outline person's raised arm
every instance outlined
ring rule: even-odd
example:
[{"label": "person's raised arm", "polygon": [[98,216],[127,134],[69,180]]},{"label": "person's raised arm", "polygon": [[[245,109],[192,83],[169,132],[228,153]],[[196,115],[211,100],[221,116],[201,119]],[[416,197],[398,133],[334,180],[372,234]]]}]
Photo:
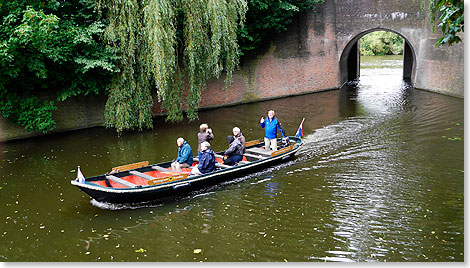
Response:
[{"label": "person's raised arm", "polygon": [[214,135],[212,131],[212,129],[208,128],[210,129],[207,129],[206,133],[209,135],[207,135],[209,140],[213,140],[214,139]]},{"label": "person's raised arm", "polygon": [[277,127],[281,134],[282,134],[283,138],[287,137],[286,136],[286,135],[281,123],[278,121]]}]

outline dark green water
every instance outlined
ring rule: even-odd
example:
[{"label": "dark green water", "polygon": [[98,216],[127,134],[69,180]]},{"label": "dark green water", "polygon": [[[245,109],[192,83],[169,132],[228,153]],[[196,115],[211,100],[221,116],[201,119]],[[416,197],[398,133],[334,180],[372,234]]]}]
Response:
[{"label": "dark green water", "polygon": [[[0,261],[245,261],[343,261],[464,261],[464,100],[413,89],[401,80],[401,60],[393,59],[378,63],[374,59],[363,57],[360,81],[338,90],[200,112],[200,121],[169,124],[157,119],[155,129],[116,137],[114,131],[98,128],[15,142],[0,145]],[[249,140],[263,137],[263,131],[259,126],[259,119],[270,109],[274,109],[289,135],[294,135],[301,120],[305,116],[304,131],[305,146],[293,161],[196,193],[188,197],[159,204],[143,204],[130,207],[114,206],[95,202],[70,184],[78,164],[86,177],[101,174],[114,166],[146,160],[155,163],[174,159],[177,151],[176,138],[183,135],[195,149],[199,123],[207,122],[213,129],[217,139],[212,143],[216,151],[226,149],[225,138],[236,124]]]}]

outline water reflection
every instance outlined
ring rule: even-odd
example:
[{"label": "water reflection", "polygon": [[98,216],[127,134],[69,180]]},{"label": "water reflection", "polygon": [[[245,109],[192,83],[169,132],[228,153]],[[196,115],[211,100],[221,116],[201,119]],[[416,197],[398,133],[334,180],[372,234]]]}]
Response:
[{"label": "water reflection", "polygon": [[[96,128],[46,137],[2,144],[0,168],[0,217],[3,221],[0,233],[0,259],[6,261],[310,261],[463,261],[464,238],[463,143],[463,100],[413,89],[401,81],[401,70],[368,68],[361,71],[361,79],[339,90],[203,111],[198,121],[170,124],[157,117],[155,129],[137,133],[126,133],[118,138],[112,130]],[[130,206],[113,205],[96,202],[70,185],[69,181],[75,177],[77,164],[81,166],[86,176],[102,174],[114,166],[146,160],[155,163],[172,160],[177,154],[176,139],[183,135],[194,148],[199,124],[205,122],[211,126],[216,137],[212,145],[216,151],[227,149],[225,138],[236,124],[249,140],[263,138],[263,130],[259,126],[259,118],[273,107],[289,135],[293,135],[304,116],[304,146],[297,156],[286,163],[196,192],[186,197]]]}]

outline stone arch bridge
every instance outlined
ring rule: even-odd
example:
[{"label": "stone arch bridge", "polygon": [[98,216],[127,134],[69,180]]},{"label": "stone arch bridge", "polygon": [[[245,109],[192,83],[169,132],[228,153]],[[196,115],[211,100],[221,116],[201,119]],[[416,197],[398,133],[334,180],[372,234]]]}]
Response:
[{"label": "stone arch bridge", "polygon": [[[409,79],[415,88],[427,90],[460,97],[464,97],[464,47],[462,43],[449,47],[436,48],[434,45],[440,36],[432,32],[429,22],[429,0],[327,0],[315,11],[299,14],[286,33],[279,35],[268,50],[264,51],[256,58],[245,59],[233,77],[233,81],[229,89],[224,90],[224,78],[211,81],[201,97],[200,107],[204,108],[215,107],[340,88],[347,80],[356,78],[360,73],[359,65],[358,40],[367,33],[378,30],[388,30],[401,35],[405,40],[404,66],[403,75],[405,79]],[[60,105],[54,116],[57,126],[53,132],[57,132],[103,125],[104,115],[105,97],[88,97],[71,98]],[[39,135],[43,133],[28,132],[0,117],[0,141],[10,140]],[[163,114],[159,104],[155,98],[154,114]]]},{"label": "stone arch bridge", "polygon": [[429,0],[402,0],[398,1],[382,0],[326,0],[317,10],[299,15],[286,33],[280,35],[272,44],[269,50],[255,59],[249,59],[242,63],[240,71],[235,75],[230,90],[221,92],[223,80],[213,81],[202,95],[201,107],[210,107],[233,103],[246,102],[338,88],[349,80],[356,78],[360,75],[358,45],[359,39],[366,34],[378,30],[387,30],[398,34],[405,39],[403,78],[409,80],[415,88],[461,97],[464,97],[464,45],[460,43],[450,47],[446,45],[436,49],[435,44],[440,36],[438,27],[433,34],[429,20]]}]

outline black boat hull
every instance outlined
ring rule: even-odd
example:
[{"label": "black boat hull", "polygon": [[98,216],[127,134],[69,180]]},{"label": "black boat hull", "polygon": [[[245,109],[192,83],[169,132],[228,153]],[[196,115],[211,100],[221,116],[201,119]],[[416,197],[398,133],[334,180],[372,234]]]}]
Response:
[{"label": "black boat hull", "polygon": [[[134,189],[124,188],[119,189],[113,188],[109,188],[93,185],[90,183],[80,183],[74,180],[71,183],[90,196],[97,201],[102,202],[124,204],[146,202],[171,197],[183,196],[193,191],[197,191],[244,175],[275,165],[288,160],[299,150],[302,143],[301,139],[295,138],[300,140],[300,144],[292,150],[266,160],[255,161],[249,164],[241,165],[237,167],[221,170],[198,176],[191,177],[177,182],[160,186],[133,188]],[[100,179],[103,175],[86,179],[86,182],[91,182]],[[152,167],[137,169],[143,172]],[[172,163],[168,162],[163,164],[167,165]]]}]

